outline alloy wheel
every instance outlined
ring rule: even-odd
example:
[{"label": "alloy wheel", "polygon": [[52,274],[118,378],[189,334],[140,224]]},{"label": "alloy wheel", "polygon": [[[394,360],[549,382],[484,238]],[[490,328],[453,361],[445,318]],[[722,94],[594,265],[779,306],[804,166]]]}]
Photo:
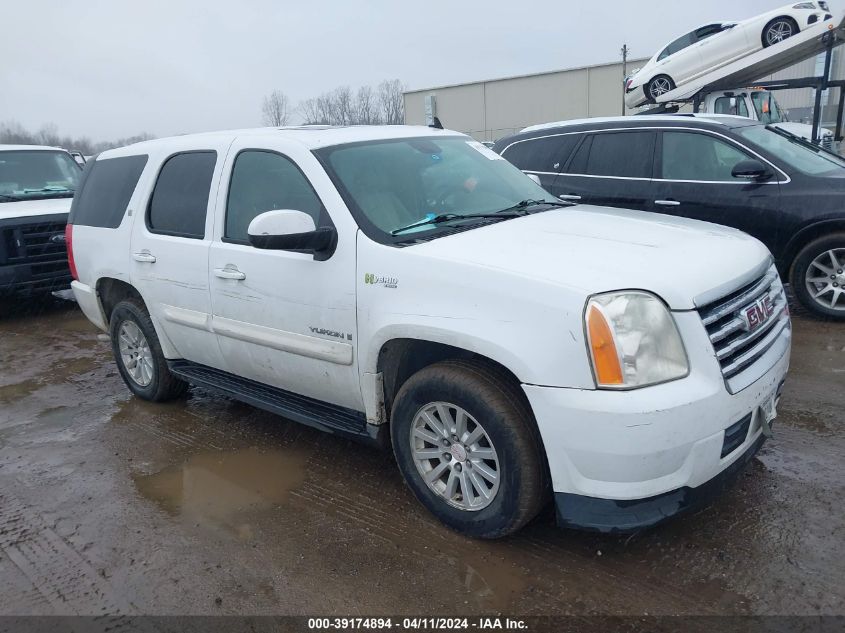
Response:
[{"label": "alloy wheel", "polygon": [[118,344],[122,362],[124,367],[132,380],[141,387],[147,387],[153,380],[153,367],[152,354],[148,341],[136,323],[128,320],[121,324],[118,333]]},{"label": "alloy wheel", "polygon": [[672,87],[671,81],[667,78],[661,77],[652,81],[649,88],[650,96],[655,100],[659,97],[671,91]]},{"label": "alloy wheel", "polygon": [[791,22],[784,20],[780,20],[770,25],[766,32],[766,40],[768,45],[773,45],[783,41],[793,35],[793,26]]},{"label": "alloy wheel", "polygon": [[837,248],[819,254],[809,265],[805,277],[806,287],[812,299],[825,308],[845,313],[845,248]]},{"label": "alloy wheel", "polygon": [[414,462],[420,475],[431,490],[450,505],[463,511],[479,511],[490,505],[498,492],[501,474],[499,457],[489,435],[477,420],[461,407],[445,402],[434,402],[423,406],[416,415],[410,427],[410,445]]}]

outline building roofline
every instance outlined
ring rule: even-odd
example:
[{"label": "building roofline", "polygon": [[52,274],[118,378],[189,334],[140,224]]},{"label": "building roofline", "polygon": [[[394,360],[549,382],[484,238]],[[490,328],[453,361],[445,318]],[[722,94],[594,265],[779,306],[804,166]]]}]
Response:
[{"label": "building roofline", "polygon": [[[602,68],[622,64],[620,61],[588,65],[552,70],[535,73],[531,73],[494,78],[470,81],[409,90],[404,91],[403,95],[460,87],[511,80],[544,76],[554,74]],[[636,59],[628,60],[628,64],[634,64],[647,62],[650,58],[638,58]]]}]

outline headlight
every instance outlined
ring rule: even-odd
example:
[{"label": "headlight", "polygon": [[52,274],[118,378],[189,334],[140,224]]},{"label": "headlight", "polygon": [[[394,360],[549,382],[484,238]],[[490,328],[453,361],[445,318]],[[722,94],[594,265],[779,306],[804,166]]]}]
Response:
[{"label": "headlight", "polygon": [[810,10],[814,10],[817,8],[813,2],[802,2],[795,5],[791,8],[801,10],[799,9]]},{"label": "headlight", "polygon": [[596,383],[599,388],[620,389],[630,389],[669,381],[684,377],[689,373],[689,365],[684,347],[674,320],[666,306],[655,296],[644,292],[632,291],[622,291],[593,296],[586,305],[585,321],[588,344]]}]

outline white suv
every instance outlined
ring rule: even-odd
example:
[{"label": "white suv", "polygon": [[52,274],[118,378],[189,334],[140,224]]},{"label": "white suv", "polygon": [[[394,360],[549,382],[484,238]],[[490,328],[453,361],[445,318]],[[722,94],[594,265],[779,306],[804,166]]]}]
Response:
[{"label": "white suv", "polygon": [[562,203],[480,143],[454,132],[400,126],[334,128],[314,127],[233,131],[151,141],[102,153],[88,169],[70,216],[75,296],[90,321],[109,333],[120,373],[134,394],[154,402],[174,398],[191,382],[327,431],[392,446],[405,480],[421,502],[447,525],[473,537],[495,538],[514,532],[538,514],[553,492],[560,524],[598,530],[630,530],[649,526],[712,495],[760,448],[771,422],[789,361],[791,330],[783,290],[765,246],[736,230],[666,216]]}]

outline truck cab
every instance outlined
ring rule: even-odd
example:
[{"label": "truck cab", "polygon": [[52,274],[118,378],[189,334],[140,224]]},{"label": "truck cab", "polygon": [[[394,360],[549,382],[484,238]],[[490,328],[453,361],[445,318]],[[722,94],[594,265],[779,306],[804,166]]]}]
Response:
[{"label": "truck cab", "polygon": [[[718,91],[707,94],[703,100],[700,110],[701,113],[731,115],[745,117],[766,124],[772,124],[797,136],[812,140],[812,126],[808,124],[789,121],[788,116],[778,103],[773,92],[765,89],[752,87],[729,91]],[[820,133],[822,146],[829,151],[834,151],[834,134],[829,130],[821,128]]]}]

